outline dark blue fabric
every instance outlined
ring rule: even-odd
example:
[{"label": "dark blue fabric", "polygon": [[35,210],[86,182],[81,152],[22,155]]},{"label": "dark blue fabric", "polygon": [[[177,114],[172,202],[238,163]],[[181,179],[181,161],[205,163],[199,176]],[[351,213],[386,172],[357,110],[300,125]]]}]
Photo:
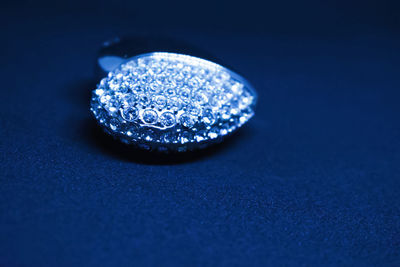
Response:
[{"label": "dark blue fabric", "polygon": [[[185,7],[173,4],[103,1],[99,3],[74,1],[67,4],[26,2],[22,6],[10,3],[1,8],[2,33],[0,122],[0,266],[286,266],[400,266],[400,81],[399,76],[400,44],[394,7],[383,1],[364,1],[358,4],[323,1],[304,5],[292,0],[261,6],[246,2],[226,8],[222,2],[212,9],[212,2],[192,4]],[[97,49],[104,40],[122,34],[138,35],[143,33],[163,34],[189,42],[215,55],[248,78],[259,92],[259,103],[255,117],[234,136],[219,146],[202,152],[181,156],[162,157],[131,150],[110,139],[98,129],[89,112],[89,96],[96,83],[93,72]],[[212,10],[205,16],[195,12],[206,12],[207,6]]]}]

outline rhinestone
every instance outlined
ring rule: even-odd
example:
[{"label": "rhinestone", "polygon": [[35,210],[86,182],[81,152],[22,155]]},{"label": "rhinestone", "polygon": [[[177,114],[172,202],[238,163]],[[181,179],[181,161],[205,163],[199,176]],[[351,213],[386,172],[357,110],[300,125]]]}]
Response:
[{"label": "rhinestone", "polygon": [[244,115],[245,116],[241,116],[239,119],[240,125],[244,124],[247,120],[246,116]]},{"label": "rhinestone", "polygon": [[180,98],[181,96],[181,100],[185,101],[185,102],[190,98],[190,94],[191,92],[189,88],[185,87],[181,88],[181,89],[179,93]]},{"label": "rhinestone", "polygon": [[151,82],[148,86],[148,89],[150,93],[157,93],[161,90],[162,86],[161,84],[156,81]]},{"label": "rhinestone", "polygon": [[181,83],[185,78],[184,74],[182,73],[178,73],[175,77],[175,78],[177,82],[177,83]]},{"label": "rhinestone", "polygon": [[143,106],[149,106],[151,102],[151,100],[149,96],[145,94],[141,94],[140,96],[139,94],[139,103]]},{"label": "rhinestone", "polygon": [[253,100],[251,95],[250,97],[250,94],[246,92],[247,93],[244,93],[239,102],[239,107],[242,109],[244,109],[248,107],[252,102]]},{"label": "rhinestone", "polygon": [[157,112],[151,109],[147,109],[143,111],[142,118],[143,122],[147,123],[148,124],[155,124],[157,121],[158,117]]},{"label": "rhinestone", "polygon": [[109,88],[114,91],[118,90],[121,84],[120,85],[120,80],[117,78],[113,79],[111,79],[108,83]]},{"label": "rhinestone", "polygon": [[153,83],[151,83],[151,76],[147,74],[144,74],[140,76],[139,79],[140,83],[145,86],[149,84],[152,85],[152,84],[156,87],[157,84]]},{"label": "rhinestone", "polygon": [[228,73],[224,72],[219,72],[213,77],[215,78],[213,78],[216,83],[222,83],[222,82],[227,80],[231,77],[230,76]]},{"label": "rhinestone", "polygon": [[200,142],[206,139],[205,136],[205,131],[198,131],[194,137],[194,139],[198,142]]},{"label": "rhinestone", "polygon": [[98,87],[104,89],[106,89],[108,87],[107,82],[107,78],[105,78],[101,79],[101,80]]},{"label": "rhinestone", "polygon": [[169,77],[166,79],[165,80],[163,83],[165,88],[175,88],[177,87],[177,83],[176,82],[173,78],[174,77],[169,76],[171,77]]},{"label": "rhinestone", "polygon": [[220,130],[220,134],[222,135],[226,135],[230,132],[229,131],[230,128],[228,123],[226,123],[222,125]]},{"label": "rhinestone", "polygon": [[192,133],[188,131],[185,131],[181,132],[179,137],[180,139],[180,141],[182,144],[190,142],[193,138]]},{"label": "rhinestone", "polygon": [[208,138],[209,137],[212,139],[214,139],[218,137],[219,129],[217,127],[213,127],[213,129],[212,127],[208,134]]},{"label": "rhinestone", "polygon": [[231,111],[230,109],[231,114],[236,115],[238,115],[240,113],[239,104],[237,99],[235,99],[231,101],[230,105]]},{"label": "rhinestone", "polygon": [[135,83],[137,84],[133,84],[131,87],[132,92],[136,92],[139,93],[144,91],[144,86],[139,83]]},{"label": "rhinestone", "polygon": [[138,139],[140,133],[139,128],[137,125],[130,125],[130,129],[129,130],[130,134],[129,136],[127,131],[127,135],[133,139]]},{"label": "rhinestone", "polygon": [[173,88],[167,88],[164,92],[166,96],[171,96],[175,95],[175,89]]},{"label": "rhinestone", "polygon": [[182,101],[177,97],[171,97],[167,102],[168,108],[173,109],[171,110],[177,111],[181,109],[182,105]]},{"label": "rhinestone", "polygon": [[100,102],[103,104],[107,104],[108,102],[109,100],[110,102],[111,96],[106,94],[104,96],[103,94],[100,98]]},{"label": "rhinestone", "polygon": [[116,118],[112,118],[110,121],[109,125],[110,125],[111,130],[116,131],[118,130],[116,129],[118,129],[120,125],[120,121],[117,119]]},{"label": "rhinestone", "polygon": [[182,72],[181,72],[183,76],[187,77],[188,78],[190,77],[191,73],[192,70],[190,66],[185,66],[184,68],[183,66]]},{"label": "rhinestone", "polygon": [[138,95],[134,94],[126,94],[121,97],[122,106],[125,108],[131,107],[135,105],[137,103],[138,99]]},{"label": "rhinestone", "polygon": [[186,109],[187,112],[192,115],[196,116],[200,114],[201,110],[199,106],[195,104],[189,104]]},{"label": "rhinestone", "polygon": [[153,102],[156,107],[160,109],[164,108],[165,107],[167,103],[167,99],[163,96],[161,95],[157,95],[153,97]]},{"label": "rhinestone", "polygon": [[195,122],[194,123],[193,117],[188,114],[184,113],[180,116],[179,120],[182,125],[187,128],[191,128],[193,127]]},{"label": "rhinestone", "polygon": [[212,96],[210,100],[210,104],[214,107],[218,108],[222,106],[223,102],[221,100],[221,96],[219,94],[216,94],[212,95]]},{"label": "rhinestone", "polygon": [[204,87],[204,90],[207,92],[213,94],[211,93],[215,93],[215,86],[209,82],[207,82]]},{"label": "rhinestone", "polygon": [[237,95],[241,95],[243,91],[243,84],[236,82],[232,85],[231,89],[233,93]]},{"label": "rhinestone", "polygon": [[189,87],[193,89],[197,89],[201,84],[199,80],[200,79],[194,78],[193,78],[189,80],[188,83]]},{"label": "rhinestone", "polygon": [[115,96],[109,96],[109,94],[106,98],[105,105],[104,107],[108,112],[113,113],[117,112],[120,106],[120,104],[119,99]]},{"label": "rhinestone", "polygon": [[138,116],[138,110],[136,108],[132,107],[126,107],[128,108],[121,109],[121,115],[124,120],[131,122],[135,120]]},{"label": "rhinestone", "polygon": [[101,96],[104,92],[104,90],[102,89],[97,89],[96,88],[95,93],[97,96]]},{"label": "rhinestone", "polygon": [[154,131],[150,129],[147,130],[142,133],[142,138],[147,141],[156,141],[157,139]]},{"label": "rhinestone", "polygon": [[123,84],[122,82],[118,89],[118,92],[121,93],[126,93],[128,92],[130,88],[129,87],[129,83],[125,82]]},{"label": "rhinestone", "polygon": [[96,119],[102,124],[105,123],[108,114],[107,113],[104,109],[100,108],[97,109],[93,108],[91,109],[93,113],[94,114]]},{"label": "rhinestone", "polygon": [[224,106],[221,110],[221,116],[223,120],[228,120],[230,118],[231,112],[231,108],[228,106]]},{"label": "rhinestone", "polygon": [[210,108],[203,110],[203,112],[201,118],[202,118],[201,120],[204,124],[208,125],[212,125],[215,121],[215,115],[214,115],[212,110]]},{"label": "rhinestone", "polygon": [[169,112],[165,112],[161,114],[160,118],[160,122],[163,126],[167,127],[171,127],[171,126],[175,125],[175,117],[173,113]]},{"label": "rhinestone", "polygon": [[163,134],[162,139],[165,143],[172,143],[177,141],[177,137],[178,137],[177,133],[173,132],[167,132]]},{"label": "rhinestone", "polygon": [[195,102],[201,105],[207,103],[208,101],[208,95],[206,91],[204,90],[198,90],[194,92],[193,99]]},{"label": "rhinestone", "polygon": [[154,62],[151,66],[149,70],[149,72],[153,75],[160,74],[162,71],[162,67],[160,63],[158,62]]}]

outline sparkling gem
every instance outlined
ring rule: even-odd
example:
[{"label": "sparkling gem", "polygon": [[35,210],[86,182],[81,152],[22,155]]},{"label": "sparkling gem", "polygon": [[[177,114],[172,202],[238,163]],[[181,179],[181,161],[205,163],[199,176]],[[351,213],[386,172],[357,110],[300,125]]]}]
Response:
[{"label": "sparkling gem", "polygon": [[199,106],[195,104],[189,104],[186,108],[186,112],[194,116],[196,116],[200,114],[201,110],[200,106]]},{"label": "sparkling gem", "polygon": [[155,124],[157,121],[158,117],[157,112],[151,109],[147,109],[143,111],[142,118],[143,122],[147,123],[148,124]]},{"label": "sparkling gem", "polygon": [[188,82],[188,86],[193,89],[197,89],[201,84],[200,80],[197,78],[195,77],[191,79]]},{"label": "sparkling gem", "polygon": [[184,131],[180,133],[179,137],[180,141],[182,144],[190,142],[193,138],[193,134],[191,132],[187,131]]},{"label": "sparkling gem", "polygon": [[177,83],[181,83],[185,78],[185,75],[183,73],[178,73],[175,77],[175,81],[176,79]]},{"label": "sparkling gem", "polygon": [[151,77],[151,76],[147,74],[142,74],[144,75],[139,76],[139,80],[142,85],[146,86],[147,85],[151,85],[149,86],[150,88],[152,84],[154,87],[158,85],[154,83],[150,83],[152,82]]},{"label": "sparkling gem", "polygon": [[184,113],[180,116],[179,120],[182,125],[187,128],[191,128],[193,127],[195,123],[193,117],[191,115]]},{"label": "sparkling gem", "polygon": [[121,82],[119,78],[118,77],[116,78],[111,79],[108,83],[109,88],[114,91],[118,90],[120,88]]},{"label": "sparkling gem", "polygon": [[174,96],[175,94],[175,89],[171,87],[170,88],[166,88],[164,91],[165,95],[168,97]]},{"label": "sparkling gem", "polygon": [[142,133],[142,138],[147,141],[156,141],[157,138],[155,132],[153,130],[149,129],[148,129]]},{"label": "sparkling gem", "polygon": [[141,94],[140,96],[139,94],[139,102],[141,105],[145,107],[150,105],[151,101],[150,97],[149,96],[145,94]]},{"label": "sparkling gem", "polygon": [[185,66],[182,68],[182,72],[181,72],[184,77],[189,78],[191,75],[192,68],[189,66]]},{"label": "sparkling gem", "polygon": [[[104,103],[104,107],[108,112],[113,113],[117,112],[120,106],[120,102],[118,98],[114,95],[114,96],[107,95],[106,98],[105,102],[102,103]],[[100,101],[104,101],[104,98],[103,100]]]},{"label": "sparkling gem", "polygon": [[100,97],[100,102],[103,104],[107,104],[108,102],[109,100],[110,102],[111,96],[107,94],[103,95]]},{"label": "sparkling gem", "polygon": [[220,134],[223,135],[227,135],[229,133],[229,129],[230,129],[229,123],[225,123],[221,125]]},{"label": "sparkling gem", "polygon": [[174,114],[170,112],[165,112],[161,114],[160,118],[160,122],[163,126],[167,127],[171,127],[171,126],[175,125],[176,122]]},{"label": "sparkling gem", "polygon": [[232,92],[237,95],[241,95],[243,91],[243,84],[236,82],[231,86],[231,88]]},{"label": "sparkling gem", "polygon": [[241,109],[245,109],[246,108],[253,102],[253,98],[248,92],[244,92],[242,96],[239,101],[239,106]]},{"label": "sparkling gem", "polygon": [[162,137],[161,139],[166,143],[170,143],[177,142],[178,134],[175,132],[165,132]]},{"label": "sparkling gem", "polygon": [[158,83],[160,82],[154,81],[150,83],[149,82],[148,88],[149,92],[155,94],[153,93],[158,93],[162,88],[162,84]]},{"label": "sparkling gem", "polygon": [[208,102],[208,95],[206,91],[204,90],[196,90],[193,95],[193,100],[197,103],[201,105],[202,105]]},{"label": "sparkling gem", "polygon": [[222,106],[223,104],[223,102],[221,100],[221,95],[217,94],[215,94],[211,96],[210,101],[210,105],[212,105],[214,107],[218,108]]},{"label": "sparkling gem", "polygon": [[173,89],[177,87],[177,83],[174,79],[174,77],[170,76],[164,80],[163,83],[163,84],[166,89],[170,89],[171,88]]},{"label": "sparkling gem", "polygon": [[172,98],[168,99],[167,104],[169,109],[176,111],[180,110],[182,106],[182,100],[181,102],[180,98],[176,97],[170,97]]},{"label": "sparkling gem", "polygon": [[211,128],[211,129],[208,134],[208,138],[209,136],[212,140],[213,139],[217,138],[220,130],[216,127],[215,127]]},{"label": "sparkling gem", "polygon": [[224,120],[228,120],[230,118],[231,112],[231,108],[228,106],[224,106],[221,110],[221,118]]},{"label": "sparkling gem", "polygon": [[213,109],[208,108],[204,110],[203,111],[201,116],[201,120],[204,124],[208,125],[212,125],[215,121],[215,116],[212,110]]},{"label": "sparkling gem", "polygon": [[161,95],[157,95],[153,97],[153,103],[157,108],[161,109],[165,107],[167,103],[167,99],[163,96]]},{"label": "sparkling gem", "polygon": [[103,89],[96,89],[95,92],[96,95],[99,96],[103,95],[104,91]]},{"label": "sparkling gem", "polygon": [[111,130],[116,131],[117,131],[120,125],[120,121],[119,120],[115,118],[111,118],[110,121],[109,125],[111,129]]},{"label": "sparkling gem", "polygon": [[131,93],[129,94],[125,94],[121,96],[122,107],[123,106],[125,108],[131,107],[135,106],[135,105],[138,101],[138,95],[136,94]]},{"label": "sparkling gem", "polygon": [[204,141],[206,139],[205,136],[205,132],[206,131],[202,130],[197,132],[196,133],[194,137],[194,139],[198,142]]},{"label": "sparkling gem", "polygon": [[230,111],[232,115],[238,115],[240,112],[239,103],[237,99],[235,99],[231,101],[230,104]]},{"label": "sparkling gem", "polygon": [[143,92],[145,88],[145,86],[144,86],[139,83],[136,83],[132,85],[131,88],[132,92],[137,93]]},{"label": "sparkling gem", "polygon": [[127,107],[123,109],[121,109],[121,115],[124,120],[131,122],[135,120],[138,116],[138,110],[136,108],[132,107]]},{"label": "sparkling gem", "polygon": [[[130,125],[129,130],[125,133],[132,139],[138,139],[140,134],[140,131],[138,126],[133,124],[134,125]],[[130,132],[130,134],[127,133]]]},{"label": "sparkling gem", "polygon": [[185,87],[181,88],[179,92],[179,97],[180,95],[181,100],[186,102],[190,98],[190,94],[191,92],[189,88],[188,87]]}]

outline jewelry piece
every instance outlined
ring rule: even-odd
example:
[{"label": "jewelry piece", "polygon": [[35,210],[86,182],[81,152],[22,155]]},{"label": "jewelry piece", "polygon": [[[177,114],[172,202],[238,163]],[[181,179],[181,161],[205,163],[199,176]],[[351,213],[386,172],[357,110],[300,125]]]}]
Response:
[{"label": "jewelry piece", "polygon": [[133,144],[143,149],[164,152],[176,151],[181,152],[202,148],[220,141],[248,121],[254,114],[254,110],[257,98],[256,92],[246,80],[237,74],[213,62],[191,56],[179,54],[162,52],[155,52],[136,56],[127,60],[101,80],[97,87],[93,92],[91,102],[91,110],[98,122],[107,133],[127,144]]}]

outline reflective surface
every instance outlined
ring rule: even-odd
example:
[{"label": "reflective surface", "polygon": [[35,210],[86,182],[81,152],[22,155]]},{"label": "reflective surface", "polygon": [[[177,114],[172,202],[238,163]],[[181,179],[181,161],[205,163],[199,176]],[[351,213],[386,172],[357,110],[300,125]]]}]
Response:
[{"label": "reflective surface", "polygon": [[135,145],[147,150],[157,150],[161,152],[174,151],[184,152],[190,150],[201,148],[220,141],[226,136],[232,133],[250,119],[254,114],[254,109],[257,97],[251,86],[242,77],[219,65],[206,60],[190,56],[171,53],[159,52],[140,55],[130,59],[103,78],[93,93],[91,109],[97,120],[108,133],[126,143]]}]

